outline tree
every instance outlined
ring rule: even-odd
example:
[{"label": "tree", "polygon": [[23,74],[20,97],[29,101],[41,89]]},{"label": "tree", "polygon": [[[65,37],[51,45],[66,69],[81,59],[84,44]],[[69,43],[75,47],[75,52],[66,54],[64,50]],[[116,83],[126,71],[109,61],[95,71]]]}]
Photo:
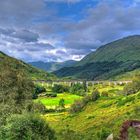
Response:
[{"label": "tree", "polygon": [[65,108],[65,100],[64,99],[60,99],[59,103],[59,107]]},{"label": "tree", "polygon": [[98,90],[94,90],[91,95],[91,99],[92,101],[96,101],[100,96],[100,92]]},{"label": "tree", "polygon": [[61,93],[70,91],[69,90],[69,88],[67,86],[55,84],[52,88],[52,91],[56,93]]},{"label": "tree", "polygon": [[32,96],[32,99],[37,99],[39,94],[44,93],[42,92],[46,92],[46,88],[42,86],[36,85],[35,87],[35,91]]},{"label": "tree", "polygon": [[83,88],[86,93],[87,91],[87,85],[85,80],[83,83]]},{"label": "tree", "polygon": [[32,97],[32,93],[34,92],[34,87],[33,83],[29,80],[23,71],[19,71],[15,70],[10,67],[6,66],[9,67],[0,73],[0,104],[6,104],[12,106],[12,105],[16,107],[14,108],[24,108],[26,104],[25,102],[27,102],[31,101]]},{"label": "tree", "polygon": [[73,84],[70,89],[70,93],[75,94],[82,96],[86,95],[85,90],[83,84],[77,83],[78,84]]},{"label": "tree", "polygon": [[138,77],[135,77],[133,81],[131,82],[133,83],[130,83],[126,84],[123,90],[123,93],[126,95],[134,94],[138,92],[139,90],[140,92],[140,76],[136,76]]}]

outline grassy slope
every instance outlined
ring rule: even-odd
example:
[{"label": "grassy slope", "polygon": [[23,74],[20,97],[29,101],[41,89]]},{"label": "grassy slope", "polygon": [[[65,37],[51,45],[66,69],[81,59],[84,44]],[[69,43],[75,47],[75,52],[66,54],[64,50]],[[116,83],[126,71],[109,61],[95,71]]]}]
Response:
[{"label": "grassy slope", "polygon": [[140,60],[140,56],[139,58],[140,52],[140,37],[139,35],[137,36],[132,36],[121,39],[113,42],[106,45],[102,46],[96,51],[92,53],[91,53],[82,59],[77,65],[83,65],[88,63],[97,62],[111,61],[115,61],[119,62],[121,61],[125,62],[129,60]]},{"label": "grassy slope", "polygon": [[[83,140],[93,140],[91,139],[98,140],[105,140],[102,138],[98,138],[98,134],[102,133],[105,137],[112,133],[113,133],[116,138],[119,134],[122,122],[127,120],[128,119],[140,119],[140,115],[137,114],[137,110],[139,109],[140,101],[140,93],[134,94],[136,95],[131,95],[127,97],[118,95],[112,94],[111,90],[114,89],[115,88],[106,87],[105,88],[101,88],[100,91],[110,91],[110,96],[108,97],[102,97],[98,100],[95,102],[91,102],[79,113],[74,114],[62,113],[55,113],[44,116],[49,122],[52,127],[58,132],[68,127],[68,128],[84,135]],[[116,90],[117,89],[122,90],[122,87],[115,87]]]},{"label": "grassy slope", "polygon": [[4,53],[0,52],[0,67],[4,69],[8,68],[6,67],[8,66],[12,67],[11,68],[16,70],[25,72],[30,78],[35,79],[52,79],[56,77],[53,75],[38,69],[31,66],[32,65],[27,64],[22,61],[16,59],[8,56],[5,54]]}]

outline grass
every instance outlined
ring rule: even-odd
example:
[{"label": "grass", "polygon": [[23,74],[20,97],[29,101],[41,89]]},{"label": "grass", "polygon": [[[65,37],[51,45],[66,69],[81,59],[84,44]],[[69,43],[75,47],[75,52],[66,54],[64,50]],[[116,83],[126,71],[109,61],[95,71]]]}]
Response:
[{"label": "grass", "polygon": [[[97,140],[103,140],[107,137],[106,136],[112,133],[116,139],[119,134],[120,129],[123,122],[129,119],[140,119],[140,115],[136,114],[140,112],[136,111],[138,112],[135,111],[139,109],[140,104],[139,93],[133,95],[129,95],[127,98],[122,95],[117,96],[119,95],[114,96],[117,90],[123,89],[123,87],[117,86],[115,86],[113,91],[113,87],[103,87],[99,86],[100,91],[105,91],[105,90],[109,91],[110,96],[112,90],[112,96],[106,97],[102,97],[98,100],[95,102],[90,102],[81,112],[73,114],[69,114],[68,112],[58,113],[52,113],[44,115],[44,117],[54,129],[58,132],[62,131],[65,127],[66,126],[71,130],[73,130],[79,133],[84,135],[84,140],[92,139]],[[60,99],[61,97],[62,95],[60,94],[58,98]],[[74,96],[69,97],[73,99]],[[99,135],[101,136],[99,139]]]},{"label": "grass", "polygon": [[101,129],[105,128],[108,132],[113,133],[116,138],[119,134],[122,122],[128,119],[140,119],[140,117],[136,115],[135,115],[134,111],[135,107],[140,105],[140,100],[137,100],[136,98],[135,102],[130,100],[129,104],[125,104],[122,106],[118,106],[118,102],[117,101],[119,97],[116,97],[116,98],[108,100],[103,99],[99,99],[97,102],[93,102],[87,105],[83,112],[77,113],[73,115],[70,114],[60,115],[53,114],[47,115],[45,117],[52,127],[58,132],[62,130],[64,126],[69,126],[69,129],[73,130],[86,135],[97,135],[98,131],[99,133]]},{"label": "grass", "polygon": [[65,104],[66,106],[70,106],[74,101],[83,98],[80,96],[67,93],[62,93],[64,94],[57,94],[57,97],[51,98],[45,97],[41,97],[35,100],[35,102],[40,102],[47,107],[54,107],[59,105],[59,103],[60,99],[64,99],[65,100]]}]

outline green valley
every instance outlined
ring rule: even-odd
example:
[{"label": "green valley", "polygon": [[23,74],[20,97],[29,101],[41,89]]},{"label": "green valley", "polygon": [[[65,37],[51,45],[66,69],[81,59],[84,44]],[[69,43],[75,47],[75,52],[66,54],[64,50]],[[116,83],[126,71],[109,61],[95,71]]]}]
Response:
[{"label": "green valley", "polygon": [[[82,64],[89,56],[86,57],[82,60],[72,67],[60,69],[52,74],[36,68],[24,62],[8,56],[0,51],[0,98],[1,96],[0,105],[1,110],[0,117],[0,123],[2,127],[0,127],[0,140],[34,140],[32,139],[40,140],[106,140],[108,136],[113,136],[113,140],[121,140],[123,133],[121,130],[123,128],[122,124],[128,120],[133,121],[139,121],[140,119],[139,115],[140,95],[140,70],[139,72],[140,64],[139,57],[136,55],[135,57],[121,60],[109,58],[100,62],[99,60],[91,62],[88,60],[86,64]],[[128,134],[126,137],[136,140],[140,139],[134,128],[130,129],[131,125],[127,129]],[[111,47],[109,43],[109,48],[105,46],[101,47],[97,51],[98,56],[102,51],[108,53]],[[137,41],[138,36],[124,38],[120,41],[133,41]],[[63,78],[56,77],[58,76]],[[115,54],[113,54],[115,58]],[[112,61],[108,60],[112,59]]]},{"label": "green valley", "polygon": [[0,140],[140,140],[140,0],[0,0]]}]

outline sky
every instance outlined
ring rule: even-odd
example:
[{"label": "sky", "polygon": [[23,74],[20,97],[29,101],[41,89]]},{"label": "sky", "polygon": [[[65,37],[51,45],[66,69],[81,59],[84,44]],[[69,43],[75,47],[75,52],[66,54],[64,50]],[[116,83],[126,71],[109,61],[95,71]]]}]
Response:
[{"label": "sky", "polygon": [[48,62],[53,61],[57,61],[59,62],[69,60],[80,60],[86,55],[95,50],[102,45],[121,38],[132,35],[136,35],[140,34],[140,0],[0,0],[0,51],[1,51],[11,56],[22,60],[26,62],[41,61]]}]

